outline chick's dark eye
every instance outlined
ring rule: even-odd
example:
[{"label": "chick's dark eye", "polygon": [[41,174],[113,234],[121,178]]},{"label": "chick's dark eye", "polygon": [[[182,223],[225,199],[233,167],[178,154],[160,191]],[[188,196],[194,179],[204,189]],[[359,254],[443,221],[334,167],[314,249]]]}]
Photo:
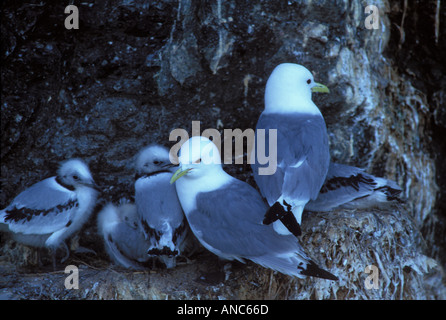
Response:
[{"label": "chick's dark eye", "polygon": [[79,180],[79,177],[77,175],[73,175],[73,179],[75,180]]},{"label": "chick's dark eye", "polygon": [[156,160],[152,162],[156,165],[157,165],[161,163],[160,161]]},{"label": "chick's dark eye", "polygon": [[307,82],[307,84],[311,84],[312,80],[310,79],[308,79]]}]

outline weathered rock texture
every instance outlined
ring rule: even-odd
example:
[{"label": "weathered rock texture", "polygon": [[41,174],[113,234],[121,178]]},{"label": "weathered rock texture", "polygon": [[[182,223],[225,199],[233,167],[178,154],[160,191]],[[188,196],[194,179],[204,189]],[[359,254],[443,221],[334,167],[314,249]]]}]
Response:
[{"label": "weathered rock texture", "polygon": [[[335,299],[446,299],[444,272],[445,262],[445,143],[446,123],[445,100],[446,72],[441,53],[445,52],[444,29],[436,27],[446,21],[433,0],[427,5],[403,1],[374,1],[380,12],[379,30],[369,30],[364,27],[366,1],[164,1],[114,1],[78,2],[80,30],[67,30],[64,26],[64,5],[40,1],[31,2],[3,1],[1,16],[2,51],[1,152],[1,184],[0,203],[3,208],[17,193],[33,183],[53,174],[59,161],[73,156],[88,160],[96,181],[103,186],[101,204],[133,195],[133,157],[140,148],[151,142],[172,146],[177,141],[169,141],[169,133],[176,128],[191,130],[192,120],[201,121],[201,129],[253,128],[262,109],[264,87],[269,73],[280,62],[295,62],[307,66],[319,81],[328,85],[332,93],[314,97],[326,120],[330,137],[331,156],[334,161],[366,168],[370,173],[396,180],[404,189],[405,204],[385,211],[344,211],[327,214],[305,214],[302,241],[311,256],[341,279],[337,282],[316,279],[294,280],[251,264],[233,267],[227,277],[204,283],[196,281],[214,258],[206,252],[197,253],[190,263],[174,269],[134,273],[110,267],[95,229],[93,217],[75,242],[96,251],[98,255],[74,254],[67,263],[80,266],[80,290],[66,290],[63,284],[66,274],[35,271],[35,251],[14,243],[2,233],[0,255],[0,293],[9,298],[66,299],[222,299],[226,298]],[[224,168],[238,178],[254,184],[248,165],[228,165]],[[365,267],[374,264],[379,271],[379,289],[367,289]]]}]

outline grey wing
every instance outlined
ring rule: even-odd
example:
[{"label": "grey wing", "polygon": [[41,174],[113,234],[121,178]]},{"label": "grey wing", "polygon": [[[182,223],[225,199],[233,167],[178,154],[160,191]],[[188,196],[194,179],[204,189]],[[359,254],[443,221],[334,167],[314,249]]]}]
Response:
[{"label": "grey wing", "polygon": [[118,223],[110,234],[110,241],[115,245],[117,250],[123,255],[131,260],[139,262],[143,262],[148,260],[147,251],[149,247],[149,243],[145,239],[144,235],[139,228],[134,229],[128,226],[125,222]]},{"label": "grey wing", "polygon": [[8,207],[3,210],[3,221],[8,224],[11,231],[27,234],[49,234],[61,229],[67,225],[71,220],[79,205],[77,198],[76,193],[65,188],[56,182],[55,177],[51,177],[33,185],[18,195]]},{"label": "grey wing", "polygon": [[[272,175],[259,175],[258,172],[259,165],[257,160],[252,166],[255,179],[263,195],[271,206],[281,195],[295,199],[309,199],[316,198],[327,173],[329,161],[328,140],[325,123],[321,116],[301,115],[284,116],[272,114],[266,115],[262,114],[259,119],[256,130],[265,129],[266,143],[268,147],[270,143],[270,129],[277,129],[277,171]],[[263,143],[257,139],[256,143]]]},{"label": "grey wing", "polygon": [[148,178],[141,178],[136,181],[135,186],[135,201],[144,231],[147,237],[156,235],[158,236],[163,233],[164,226],[166,223],[174,230],[183,227],[184,214],[176,192],[175,186],[170,183],[171,173],[162,173]]},{"label": "grey wing", "polygon": [[292,235],[286,236],[280,235],[274,231],[272,225],[263,225],[261,221],[267,208],[257,191],[247,184],[234,179],[234,183],[228,184],[224,188],[210,192],[198,194],[196,200],[197,208],[187,216],[192,229],[202,244],[221,257],[229,259],[237,259],[241,261],[245,258],[249,259],[265,267],[290,275],[299,277],[314,276],[333,280],[337,280],[336,276],[320,268],[308,258],[303,249]]},{"label": "grey wing", "polygon": [[208,245],[227,256],[251,258],[257,256],[262,256],[271,252],[287,252],[291,250],[297,250],[298,246],[293,236],[281,236],[274,231],[272,225],[263,225],[262,221],[267,208],[261,197],[255,189],[243,182],[234,179],[233,182],[218,190],[198,194],[196,201],[198,207],[187,216],[191,229],[201,242]]},{"label": "grey wing", "polygon": [[140,260],[148,259],[146,252],[145,238],[140,228],[134,227],[132,223],[128,223],[125,218],[129,213],[125,210],[130,210],[132,209],[125,204],[117,207],[110,203],[105,206],[98,214],[97,219],[97,226],[99,234],[104,238],[104,246],[110,258],[118,264],[127,268],[136,269],[142,269],[138,262],[138,257],[143,258]]},{"label": "grey wing", "polygon": [[[317,198],[307,203],[304,210],[315,211],[329,211],[341,206],[352,207],[360,207],[361,203],[365,206],[371,207],[375,202],[383,202],[395,200],[401,189],[392,181],[385,179],[376,177],[367,173],[362,169],[356,167],[333,163],[330,163],[329,169],[326,180],[323,185]],[[378,195],[378,197],[373,196]]]},{"label": "grey wing", "polygon": [[[279,138],[275,143],[270,135],[270,130],[277,130],[277,123],[274,123],[275,118],[270,115],[265,115],[263,112],[260,116],[256,126],[256,135],[253,161],[251,165],[253,171],[253,175],[257,185],[262,195],[267,201],[270,206],[274,204],[279,197],[281,196],[284,177],[284,168],[281,166],[277,166],[280,161],[278,157],[279,150],[282,150],[278,146]],[[268,164],[263,163],[261,157],[268,154],[269,160],[275,160],[270,156],[274,156],[272,150],[273,146],[277,146],[277,153],[275,165],[276,165],[276,171],[272,175],[260,173],[260,168],[265,168]],[[260,130],[264,131],[265,140],[263,142],[261,138]],[[262,154],[262,150],[264,150],[264,154]],[[263,143],[263,148],[261,147]]]}]

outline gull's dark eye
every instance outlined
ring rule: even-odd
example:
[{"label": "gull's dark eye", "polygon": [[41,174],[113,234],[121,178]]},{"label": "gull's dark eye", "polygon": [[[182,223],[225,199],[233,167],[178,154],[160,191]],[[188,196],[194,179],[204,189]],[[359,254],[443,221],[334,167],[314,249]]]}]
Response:
[{"label": "gull's dark eye", "polygon": [[156,165],[160,164],[161,162],[157,160],[155,160],[152,162]]},{"label": "gull's dark eye", "polygon": [[308,79],[307,82],[307,84],[311,84],[312,80],[310,79]]},{"label": "gull's dark eye", "polygon": [[75,180],[79,180],[79,177],[77,175],[73,175],[73,179]]}]

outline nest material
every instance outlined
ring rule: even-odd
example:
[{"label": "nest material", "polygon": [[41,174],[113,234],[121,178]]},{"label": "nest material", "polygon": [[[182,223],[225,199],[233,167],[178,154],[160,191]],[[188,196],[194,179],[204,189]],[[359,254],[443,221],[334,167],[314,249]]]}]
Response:
[{"label": "nest material", "polygon": [[[339,282],[331,282],[323,280],[312,281],[307,279],[305,283],[297,283],[296,292],[289,298],[298,299],[306,299],[310,298],[323,299],[428,299],[435,298],[424,279],[433,268],[437,277],[441,279],[441,269],[434,260],[424,255],[425,243],[414,222],[404,209],[399,208],[392,211],[349,211],[345,210],[326,214],[308,214],[304,219],[303,227],[305,231],[301,242],[306,245],[312,257],[328,270],[339,277]],[[367,266],[375,266],[378,273],[378,288],[367,288],[366,283],[373,274],[365,271]]]},{"label": "nest material", "polygon": [[[215,256],[205,251],[196,254],[191,262],[179,266],[171,270],[149,270],[142,272],[133,272],[112,266],[100,256],[73,254],[67,264],[79,265],[80,283],[81,290],[65,290],[63,283],[67,275],[62,272],[30,273],[29,269],[17,269],[16,265],[5,263],[8,257],[3,257],[2,280],[5,288],[18,298],[59,299],[437,299],[446,297],[446,287],[441,281],[443,271],[434,260],[424,255],[425,243],[414,222],[402,207],[394,210],[382,211],[366,211],[346,210],[329,213],[306,213],[303,218],[303,234],[300,241],[310,256],[322,267],[339,277],[339,281],[331,281],[317,278],[297,279],[274,272],[249,262],[245,265],[239,263],[219,264]],[[26,253],[21,259],[15,254],[9,258],[23,266],[31,256],[24,246],[16,245],[14,249],[5,245],[9,253]],[[365,273],[366,266],[376,266],[378,274],[378,289],[367,288],[365,284],[371,273]],[[200,281],[204,274],[221,273],[213,282]]]}]

